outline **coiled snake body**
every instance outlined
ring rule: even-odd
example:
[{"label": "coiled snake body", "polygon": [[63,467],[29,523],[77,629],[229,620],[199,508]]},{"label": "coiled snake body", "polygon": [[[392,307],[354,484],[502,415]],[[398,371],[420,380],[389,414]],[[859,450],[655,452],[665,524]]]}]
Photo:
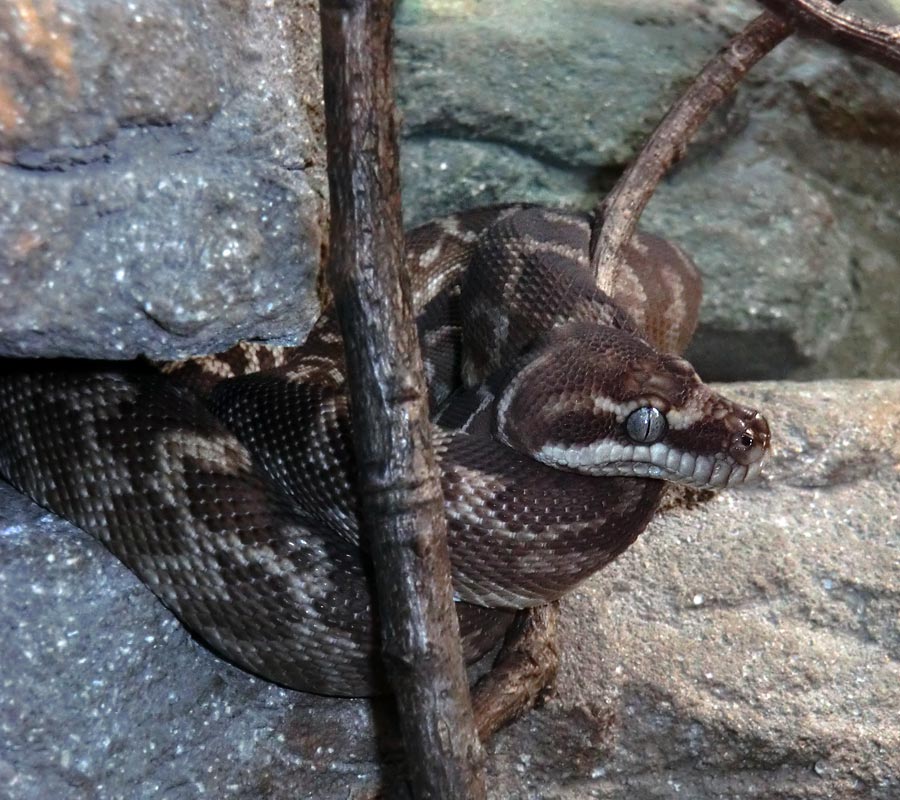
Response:
[{"label": "coiled snake body", "polygon": [[[693,333],[700,291],[696,270],[678,249],[654,237],[638,236],[620,273],[593,281],[588,268],[589,218],[536,207],[506,206],[467,212],[417,228],[408,236],[408,258],[433,411],[433,439],[441,469],[459,614],[468,658],[484,653],[505,625],[512,610],[552,601],[620,554],[647,525],[667,480],[721,488],[756,476],[768,446],[768,429],[763,417],[712,392],[678,355]],[[328,694],[366,695],[383,689],[365,543],[360,541],[341,341],[334,320],[326,312],[300,349],[241,344],[218,356],[167,364],[161,372],[146,366],[51,362],[40,365],[6,362],[0,376],[0,473],[32,498],[100,539],[211,648],[248,670],[295,688]]]}]

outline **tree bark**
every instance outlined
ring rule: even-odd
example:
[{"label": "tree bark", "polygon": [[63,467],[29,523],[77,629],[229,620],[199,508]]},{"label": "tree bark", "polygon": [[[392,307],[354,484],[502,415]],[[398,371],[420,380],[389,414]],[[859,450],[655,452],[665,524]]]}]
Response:
[{"label": "tree bark", "polygon": [[426,390],[405,272],[392,66],[392,0],[321,0],[328,169],[331,204],[330,252],[328,274],[344,339],[364,531],[375,568],[384,665],[396,697],[412,789],[416,798],[484,798],[483,753],[474,726],[452,595],[442,492],[431,446]]},{"label": "tree bark", "polygon": [[496,732],[533,707],[556,676],[559,664],[558,623],[560,613],[559,602],[522,611],[506,636],[503,646],[493,667],[476,685],[472,693],[472,700],[479,737],[485,742]]}]

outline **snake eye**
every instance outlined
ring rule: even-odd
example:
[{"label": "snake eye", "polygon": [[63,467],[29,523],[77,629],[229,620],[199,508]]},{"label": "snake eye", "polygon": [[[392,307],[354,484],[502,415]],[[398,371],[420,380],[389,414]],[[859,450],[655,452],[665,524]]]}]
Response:
[{"label": "snake eye", "polygon": [[633,441],[643,444],[651,444],[656,442],[664,436],[667,430],[667,423],[664,415],[659,409],[647,406],[636,409],[629,415],[626,421],[626,432]]}]

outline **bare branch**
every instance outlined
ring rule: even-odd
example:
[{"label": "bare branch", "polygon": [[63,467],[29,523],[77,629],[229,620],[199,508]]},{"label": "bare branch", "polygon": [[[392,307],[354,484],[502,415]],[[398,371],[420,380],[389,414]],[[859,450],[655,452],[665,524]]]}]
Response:
[{"label": "bare branch", "polygon": [[864,56],[889,69],[900,73],[900,25],[889,26],[871,22],[849,12],[839,9],[830,0],[759,0],[761,4],[802,30],[806,30],[833,44]]},{"label": "bare branch", "polygon": [[331,209],[329,276],[344,339],[361,499],[361,515],[375,568],[385,667],[396,697],[414,796],[484,799],[483,752],[475,731],[452,597],[442,493],[429,438],[430,431],[422,364],[411,310],[408,275],[403,274],[403,250],[391,36],[392,0],[321,0],[328,167]]},{"label": "bare branch", "polygon": [[509,631],[499,656],[491,671],[478,682],[473,690],[472,701],[480,738],[485,742],[494,733],[535,705],[541,693],[555,677],[559,663],[557,629],[560,612],[558,602],[521,612]]},{"label": "bare branch", "polygon": [[611,192],[599,205],[596,211],[591,243],[591,263],[600,286],[608,291],[615,282],[625,247],[633,234],[640,216],[662,177],[685,153],[688,143],[712,110],[729,96],[752,66],[792,32],[795,23],[836,44],[864,55],[893,70],[900,72],[900,26],[888,26],[871,23],[837,9],[841,0],[760,0],[783,17],[767,12],[759,16],[729,42],[704,68],[689,88],[669,111]]},{"label": "bare branch", "polygon": [[714,58],[709,61],[688,89],[671,108],[650,137],[637,157],[596,210],[591,239],[591,263],[599,286],[608,292],[615,283],[625,247],[631,238],[641,215],[659,182],[672,165],[682,158],[692,137],[711,112],[731,94],[750,68],[792,32],[792,27],[772,13],[764,12],[728,42]]}]

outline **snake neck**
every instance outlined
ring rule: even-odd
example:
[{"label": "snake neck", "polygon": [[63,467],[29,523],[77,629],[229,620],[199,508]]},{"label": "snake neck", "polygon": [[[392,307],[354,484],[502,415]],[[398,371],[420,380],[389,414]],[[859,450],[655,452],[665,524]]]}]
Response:
[{"label": "snake neck", "polygon": [[635,540],[649,522],[665,489],[665,482],[627,478],[610,478],[600,488],[596,479],[550,468],[480,435],[439,429],[435,434],[435,449],[443,474],[442,479],[454,571],[454,584],[459,599],[482,605],[510,608],[521,608],[553,601],[614,559]]}]

